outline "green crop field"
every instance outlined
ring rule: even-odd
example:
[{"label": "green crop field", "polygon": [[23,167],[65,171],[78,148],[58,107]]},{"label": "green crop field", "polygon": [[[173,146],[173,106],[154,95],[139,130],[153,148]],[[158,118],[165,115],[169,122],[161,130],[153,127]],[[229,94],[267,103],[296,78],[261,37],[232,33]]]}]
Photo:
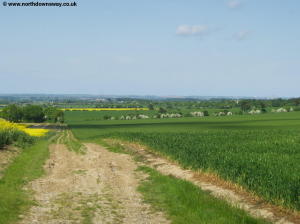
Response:
[{"label": "green crop field", "polygon": [[178,161],[185,167],[189,167],[193,169],[200,169],[216,173],[224,179],[235,182],[271,202],[294,209],[300,210],[300,112],[271,114],[217,117],[154,119],[132,120],[100,120],[104,112],[66,112],[66,120],[76,137],[83,141],[96,141],[101,138],[114,137],[132,141],[140,142],[168,157]]}]

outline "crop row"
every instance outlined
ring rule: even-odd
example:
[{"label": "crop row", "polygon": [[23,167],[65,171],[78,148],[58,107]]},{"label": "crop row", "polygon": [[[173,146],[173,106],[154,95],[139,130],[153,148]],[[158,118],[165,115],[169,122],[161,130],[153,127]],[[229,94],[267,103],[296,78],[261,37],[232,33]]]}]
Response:
[{"label": "crop row", "polygon": [[112,136],[132,141],[137,141],[147,145],[172,159],[180,162],[184,167],[212,171],[224,179],[232,181],[252,191],[270,201],[274,203],[286,206],[291,208],[300,209],[300,150],[300,144],[299,133],[294,131],[270,130],[249,130],[245,131],[235,130],[205,130],[197,132],[159,133],[127,132],[111,133],[107,136]]}]

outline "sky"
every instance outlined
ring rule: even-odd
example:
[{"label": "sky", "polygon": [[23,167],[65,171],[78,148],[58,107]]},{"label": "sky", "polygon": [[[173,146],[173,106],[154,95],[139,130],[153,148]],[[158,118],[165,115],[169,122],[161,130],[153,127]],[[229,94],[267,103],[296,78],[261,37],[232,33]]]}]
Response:
[{"label": "sky", "polygon": [[[268,97],[300,97],[300,0],[294,0],[88,0],[75,0],[78,7],[11,7],[0,5],[0,93],[99,94],[128,95],[193,96],[245,96]],[[69,2],[66,0],[38,0],[42,2]],[[9,2],[30,2],[30,0],[5,0]]]}]

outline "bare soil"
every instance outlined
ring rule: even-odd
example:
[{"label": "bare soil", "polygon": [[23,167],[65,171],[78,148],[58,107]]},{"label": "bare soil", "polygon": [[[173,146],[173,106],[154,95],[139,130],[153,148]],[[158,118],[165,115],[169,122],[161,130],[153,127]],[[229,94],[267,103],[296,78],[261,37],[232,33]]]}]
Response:
[{"label": "bare soil", "polygon": [[55,144],[50,146],[50,158],[45,165],[47,173],[45,176],[32,182],[26,187],[33,190],[36,203],[27,214],[22,215],[20,224],[42,224],[96,223],[136,223],[140,224],[161,223],[170,223],[162,213],[155,212],[149,205],[144,203],[140,194],[136,189],[140,181],[144,178],[142,174],[136,171],[137,165],[129,155],[113,153],[98,145],[94,144],[85,144],[86,148],[86,154],[80,154],[70,151],[63,144]]}]

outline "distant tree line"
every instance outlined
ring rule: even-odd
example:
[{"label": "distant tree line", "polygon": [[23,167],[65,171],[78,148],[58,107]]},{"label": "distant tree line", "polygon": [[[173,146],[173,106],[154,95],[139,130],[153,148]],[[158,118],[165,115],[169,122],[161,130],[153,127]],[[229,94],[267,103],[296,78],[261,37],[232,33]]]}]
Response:
[{"label": "distant tree line", "polygon": [[54,107],[44,107],[37,105],[33,105],[19,106],[15,104],[11,104],[7,106],[3,108],[3,109],[0,113],[0,117],[13,122],[31,122],[35,123],[48,122],[55,122],[53,123],[59,122],[63,123],[64,121],[64,112]]},{"label": "distant tree line", "polygon": [[[197,98],[149,98],[142,99],[140,98],[134,98],[122,97],[118,98],[96,97],[88,97],[56,95],[55,96],[49,95],[30,95],[26,96],[22,95],[2,96],[0,94],[0,107],[8,104],[15,103],[19,105],[34,104],[42,105],[44,107],[48,107],[49,105],[60,108],[69,107],[85,107],[108,108],[132,108],[147,107],[151,110],[159,110],[159,108],[163,108],[167,110],[180,109],[190,109],[194,110],[209,108],[228,110],[234,108],[241,108],[242,111],[247,111],[247,108],[258,108],[260,109],[274,107],[300,107],[300,98],[294,98],[286,99],[288,98],[266,99],[254,99],[246,98],[242,99],[214,98],[207,99]],[[243,109],[241,104],[243,101]]]}]

